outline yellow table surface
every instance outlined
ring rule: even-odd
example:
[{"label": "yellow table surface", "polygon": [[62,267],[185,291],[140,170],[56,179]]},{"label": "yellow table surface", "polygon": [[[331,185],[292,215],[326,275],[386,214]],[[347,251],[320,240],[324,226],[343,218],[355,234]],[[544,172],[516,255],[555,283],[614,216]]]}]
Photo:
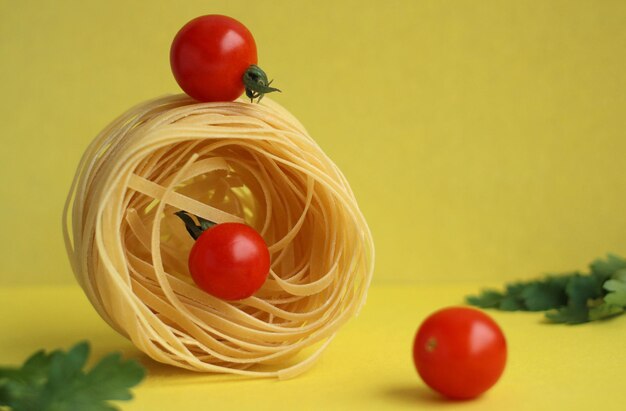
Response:
[{"label": "yellow table surface", "polygon": [[4,287],[0,291],[0,364],[20,364],[30,353],[40,348],[67,348],[81,339],[90,339],[96,358],[112,350],[119,350],[130,356],[138,358],[147,366],[149,377],[135,391],[133,402],[120,404],[123,410],[304,410],[466,409],[479,410],[623,410],[626,403],[626,316],[608,321],[577,326],[552,325],[543,323],[541,314],[489,312],[504,330],[509,346],[509,361],[503,377],[493,389],[477,400],[464,402],[447,401],[429,391],[419,379],[411,361],[412,338],[420,322],[426,315],[442,306],[460,304],[463,296],[479,289],[477,284],[460,285],[375,285],[370,291],[368,302],[362,313],[342,330],[312,370],[294,379],[285,381],[244,379],[217,375],[202,375],[157,364],[141,354],[126,340],[110,329],[98,316],[77,286],[43,287]]}]

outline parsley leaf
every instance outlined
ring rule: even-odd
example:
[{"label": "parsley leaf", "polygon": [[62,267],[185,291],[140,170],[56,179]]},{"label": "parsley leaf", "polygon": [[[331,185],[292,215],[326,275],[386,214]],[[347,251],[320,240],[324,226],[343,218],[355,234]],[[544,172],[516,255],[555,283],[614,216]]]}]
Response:
[{"label": "parsley leaf", "polygon": [[626,269],[621,269],[614,274],[611,279],[604,283],[604,289],[610,292],[604,297],[604,301],[609,304],[620,306],[626,306]]},{"label": "parsley leaf", "polygon": [[605,303],[592,308],[589,311],[589,320],[592,321],[600,320],[624,313],[625,309],[624,307],[616,305]]},{"label": "parsley leaf", "polygon": [[626,269],[626,260],[621,257],[614,254],[608,253],[606,259],[598,259],[591,263],[590,266],[592,273],[600,277],[607,279],[619,270]]},{"label": "parsley leaf", "polygon": [[469,304],[483,308],[492,308],[508,311],[548,311],[545,316],[551,321],[557,323],[576,324],[608,318],[626,312],[626,260],[614,254],[608,254],[605,259],[598,259],[590,264],[590,272],[586,274],[574,273],[547,276],[543,279],[508,284],[504,292],[493,290],[484,290],[477,296],[469,296],[466,300]]},{"label": "parsley leaf", "polygon": [[549,277],[542,281],[537,281],[529,283],[521,292],[526,307],[528,311],[543,311],[564,305],[567,301],[567,296],[564,282],[561,278],[555,277]]},{"label": "parsley leaf", "polygon": [[482,308],[499,308],[502,300],[504,298],[504,294],[498,291],[489,289],[487,290],[483,290],[479,296],[468,296],[466,299],[469,304]]},{"label": "parsley leaf", "polygon": [[494,308],[506,311],[542,311],[561,307],[567,304],[567,296],[566,291],[567,277],[548,276],[547,278],[541,281],[536,280],[525,282],[518,282],[507,285],[504,293],[494,290],[483,290],[479,296],[468,296],[467,301],[469,304],[483,308]]},{"label": "parsley leaf", "polygon": [[138,384],[144,377],[144,369],[135,360],[123,360],[118,352],[107,355],[88,371],[84,370],[90,350],[88,342],[81,342],[66,352],[59,350],[48,353],[39,351],[33,355],[19,368],[0,368],[0,406],[5,406],[14,411],[112,411],[117,409],[107,402],[113,400],[129,400],[133,397],[129,389]]}]

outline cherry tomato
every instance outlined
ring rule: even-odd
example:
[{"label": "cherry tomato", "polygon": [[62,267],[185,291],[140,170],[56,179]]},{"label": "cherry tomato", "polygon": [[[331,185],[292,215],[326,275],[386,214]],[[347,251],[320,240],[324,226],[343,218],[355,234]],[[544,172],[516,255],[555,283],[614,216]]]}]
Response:
[{"label": "cherry tomato", "polygon": [[206,15],[194,19],[189,22],[178,32],[173,41],[170,52],[170,63],[175,79],[183,90],[194,99],[207,102],[224,101],[232,101],[239,97],[243,92],[245,88],[242,78],[248,68],[257,63],[257,49],[253,36],[245,26],[235,19],[221,15]]},{"label": "cherry tomato", "polygon": [[237,300],[246,298],[254,294],[263,284],[268,276],[270,265],[270,257],[268,247],[259,233],[248,225],[237,223],[222,223],[209,228],[198,237],[189,255],[189,270],[194,281],[200,288],[214,296],[227,300]]},{"label": "cherry tomato", "polygon": [[506,340],[499,326],[487,315],[479,310],[462,307],[450,307],[433,313],[420,326],[415,337],[413,348],[414,363],[420,376],[428,386],[447,397],[455,399],[470,399],[478,396],[494,385],[500,377],[505,367],[507,355]]}]

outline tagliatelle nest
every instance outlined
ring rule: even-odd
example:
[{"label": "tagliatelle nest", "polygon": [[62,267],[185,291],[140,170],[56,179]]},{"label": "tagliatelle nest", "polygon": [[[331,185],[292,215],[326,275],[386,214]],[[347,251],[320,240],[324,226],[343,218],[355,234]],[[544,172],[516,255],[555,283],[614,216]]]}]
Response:
[{"label": "tagliatelle nest", "polygon": [[[286,378],[298,374],[311,365],[341,327],[363,305],[373,269],[374,249],[369,229],[345,177],[291,114],[268,98],[258,105],[245,102],[198,103],[184,96],[171,96],[149,101],[129,110],[103,130],[87,149],[79,165],[66,205],[64,225],[66,245],[75,276],[100,315],[115,329],[130,339],[138,348],[157,361],[193,370]],[[187,258],[194,241],[174,213],[181,210],[218,223],[232,221],[246,222],[264,237],[271,255],[271,268],[267,281],[254,296],[238,301],[225,301],[205,293],[194,284],[188,272]]]}]

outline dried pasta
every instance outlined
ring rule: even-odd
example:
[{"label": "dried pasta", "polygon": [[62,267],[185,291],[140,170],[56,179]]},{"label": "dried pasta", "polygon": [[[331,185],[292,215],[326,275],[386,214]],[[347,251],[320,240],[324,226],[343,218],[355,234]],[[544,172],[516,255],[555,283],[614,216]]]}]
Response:
[{"label": "dried pasta", "polygon": [[[131,340],[138,348],[157,361],[192,370],[263,377],[291,378],[310,367],[341,326],[362,307],[373,272],[374,250],[371,234],[345,177],[291,114],[268,98],[258,105],[242,101],[201,104],[181,94],[154,99],[132,108],[110,124],[91,143],[80,162],[66,203],[63,225],[67,250],[75,276],[96,310],[116,330]],[[215,222],[242,221],[256,228],[266,241],[272,258],[268,280],[254,296],[238,301],[223,301],[196,288],[187,271],[187,256],[194,242],[174,213],[180,209]]]}]

